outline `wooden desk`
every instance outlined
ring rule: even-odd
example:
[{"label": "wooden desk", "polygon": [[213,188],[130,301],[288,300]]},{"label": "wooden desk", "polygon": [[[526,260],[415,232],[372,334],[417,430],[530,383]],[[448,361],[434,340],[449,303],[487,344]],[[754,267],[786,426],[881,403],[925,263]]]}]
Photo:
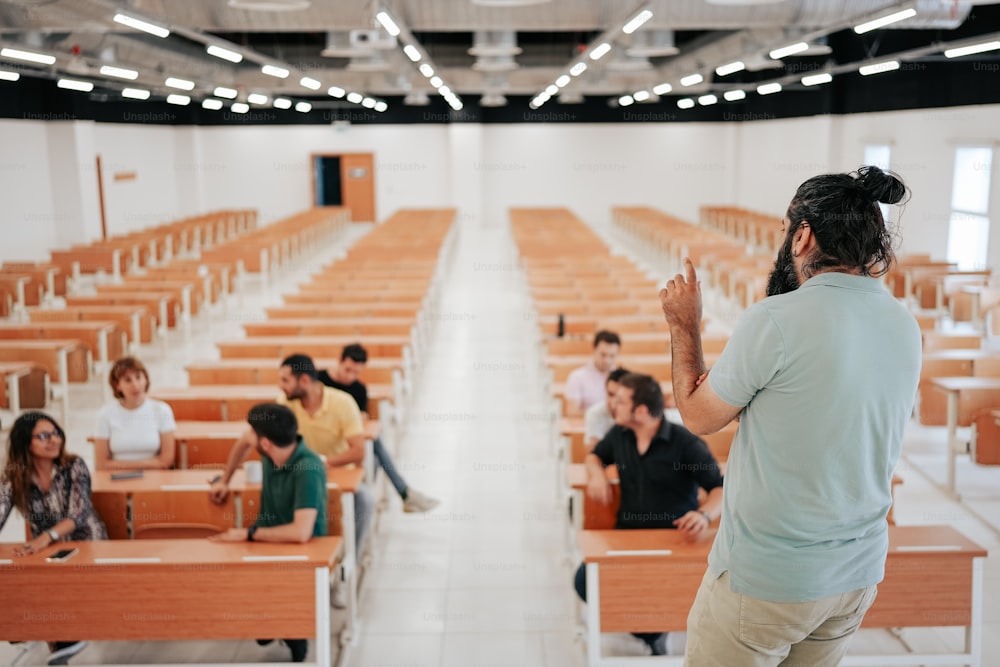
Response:
[{"label": "wooden desk", "polygon": [[61,309],[30,309],[28,312],[31,322],[46,322],[107,321],[116,322],[129,335],[129,342],[134,345],[141,343],[151,343],[156,329],[156,317],[146,306],[136,305],[115,306],[80,306]]},{"label": "wooden desk", "polygon": [[1000,378],[970,377],[950,377],[931,379],[932,386],[947,395],[947,490],[956,498],[961,497],[956,488],[956,459],[958,455],[968,453],[966,443],[960,442],[957,437],[957,427],[969,425],[972,417],[978,410],[1000,406]]},{"label": "wooden desk", "polygon": [[[221,358],[225,359],[240,358],[271,358],[279,360],[293,353],[303,353],[315,358],[338,358],[344,346],[358,341],[358,336],[300,336],[293,338],[260,336],[252,338],[217,342]],[[366,336],[363,343],[371,357],[404,357],[404,349],[408,349],[410,342],[409,336]]]},{"label": "wooden desk", "polygon": [[[152,397],[168,403],[174,412],[175,419],[195,421],[245,421],[247,413],[252,406],[263,402],[274,402],[281,393],[280,389],[270,384],[204,385],[156,389],[151,393]],[[377,384],[368,386],[369,406],[369,415],[374,419],[379,419],[379,406],[382,401],[392,401],[394,397],[393,386]]]},{"label": "wooden desk", "polygon": [[[238,358],[213,361],[201,361],[190,364],[185,367],[191,385],[222,384],[248,384],[277,383],[280,359],[270,358]],[[377,383],[394,383],[396,372],[403,368],[403,358],[379,358],[369,360],[361,371],[359,379],[366,384]],[[313,358],[317,370],[335,371],[340,357],[327,359]]]},{"label": "wooden desk", "polygon": [[[587,628],[588,666],[622,664],[622,659],[604,660],[600,651],[600,632],[656,632],[685,630],[688,613],[707,566],[706,561],[716,531],[710,529],[691,542],[675,530],[628,530],[582,531],[580,541],[587,572]],[[957,664],[979,666],[981,662],[983,561],[988,552],[949,526],[890,526],[885,578],[879,585],[879,594],[861,626],[867,628],[959,626],[967,627],[966,650],[961,654],[847,655],[840,665],[904,665]],[[679,657],[657,659],[657,665],[683,665],[683,658]]]},{"label": "wooden desk", "polygon": [[48,375],[44,368],[30,362],[0,362],[0,375],[4,379],[0,384],[0,406],[9,409],[17,416],[23,407],[36,408],[44,408],[47,403],[49,391],[49,384]]},{"label": "wooden desk", "polygon": [[52,379],[60,383],[61,393],[63,424],[68,421],[69,382],[86,382],[89,378],[91,364],[89,351],[79,340],[20,340],[16,341],[0,340],[0,361],[30,362],[43,367]]},{"label": "wooden desk", "polygon": [[919,390],[919,422],[924,425],[947,425],[946,400],[944,395],[932,389],[932,379],[940,377],[980,376],[992,374],[1000,363],[1000,355],[991,351],[967,349],[947,349],[924,353],[922,361]]},{"label": "wooden desk", "polygon": [[[322,537],[304,544],[248,543],[217,543],[206,540],[101,541],[58,543],[33,556],[13,557],[14,545],[0,544],[0,587],[4,592],[4,604],[0,606],[0,638],[13,641],[50,640],[54,637],[118,640],[251,639],[263,636],[288,637],[315,637],[315,666],[330,667],[329,574],[344,546],[341,537]],[[45,557],[64,547],[76,547],[80,552],[64,563],[47,563]]]},{"label": "wooden desk", "polygon": [[126,355],[127,347],[126,333],[115,322],[87,321],[74,322],[58,321],[32,324],[12,324],[0,323],[0,339],[5,340],[30,339],[42,340],[57,339],[76,339],[87,345],[91,352],[92,357],[106,367],[112,358],[117,359]]}]

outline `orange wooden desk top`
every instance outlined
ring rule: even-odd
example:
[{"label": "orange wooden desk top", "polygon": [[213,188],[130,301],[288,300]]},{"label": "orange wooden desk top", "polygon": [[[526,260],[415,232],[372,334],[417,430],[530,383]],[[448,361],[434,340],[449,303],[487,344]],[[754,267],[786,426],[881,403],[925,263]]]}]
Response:
[{"label": "orange wooden desk top", "polygon": [[978,377],[947,377],[943,378],[934,378],[930,380],[933,386],[937,389],[945,392],[980,389],[1000,389],[1000,378]]},{"label": "orange wooden desk top", "polygon": [[[92,493],[112,493],[116,492],[128,494],[145,491],[164,490],[194,490],[203,489],[207,492],[210,487],[210,480],[222,471],[221,467],[217,469],[202,468],[182,470],[145,470],[141,478],[112,480],[110,476],[118,471],[107,470],[91,472]],[[327,467],[328,488],[338,488],[345,492],[354,493],[361,482],[364,472],[361,467],[349,468],[343,467],[333,468]],[[231,479],[229,486],[231,491],[238,492],[250,489],[259,489],[261,484],[246,484],[243,468],[238,468]]]}]

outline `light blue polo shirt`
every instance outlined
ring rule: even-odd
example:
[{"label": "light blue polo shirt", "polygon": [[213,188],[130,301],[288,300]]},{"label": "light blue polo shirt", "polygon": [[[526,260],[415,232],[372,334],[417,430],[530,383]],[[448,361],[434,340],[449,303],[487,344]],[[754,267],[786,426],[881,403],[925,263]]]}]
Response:
[{"label": "light blue polo shirt", "polygon": [[883,579],[888,543],[886,516],[891,504],[891,478],[900,453],[903,432],[913,408],[921,364],[921,335],[914,317],[876,279],[840,273],[824,273],[807,280],[797,291],[765,299],[746,310],[708,379],[713,390],[727,404],[744,406],[727,465],[722,522],[709,557],[709,568],[716,577],[729,570],[732,590],[755,598],[780,602],[810,601],[876,584]]}]

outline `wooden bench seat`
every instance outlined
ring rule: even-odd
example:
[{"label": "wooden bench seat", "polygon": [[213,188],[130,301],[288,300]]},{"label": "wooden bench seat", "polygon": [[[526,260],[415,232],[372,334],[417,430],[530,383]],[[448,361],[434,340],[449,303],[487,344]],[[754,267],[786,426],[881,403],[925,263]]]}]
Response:
[{"label": "wooden bench seat", "polygon": [[[301,336],[293,338],[261,336],[242,340],[217,341],[221,359],[248,358],[270,358],[279,360],[295,353],[303,353],[315,358],[338,358],[344,346],[358,341],[357,336]],[[363,343],[371,357],[402,357],[404,348],[408,347],[410,343],[408,336],[367,336]]]},{"label": "wooden bench seat", "polygon": [[[239,358],[214,361],[195,362],[186,366],[190,385],[223,384],[277,384],[280,360],[275,358]],[[360,373],[360,380],[366,384],[392,384],[394,372],[402,370],[402,358],[370,358]],[[331,358],[313,358],[317,369],[332,372],[339,362],[339,356]]]},{"label": "wooden bench seat", "polygon": [[410,335],[415,322],[408,318],[383,318],[359,320],[352,318],[306,318],[298,319],[288,318],[246,323],[243,327],[248,337],[265,336],[329,336],[357,336],[362,343],[365,335],[380,335],[403,336]]},{"label": "wooden bench seat", "polygon": [[104,363],[125,356],[128,349],[126,332],[115,322],[90,321],[92,322],[52,322],[28,324],[0,324],[0,340],[20,340],[75,339],[81,341],[90,349],[93,359]]},{"label": "wooden bench seat", "polygon": [[29,309],[28,314],[31,322],[75,322],[108,321],[114,322],[124,330],[131,344],[152,343],[157,325],[157,315],[146,306],[140,305],[127,305],[119,306],[111,305],[109,306],[73,306],[61,309]]},{"label": "wooden bench seat", "polygon": [[48,402],[49,377],[47,371],[40,365],[29,362],[6,361],[0,363],[0,407],[8,409],[17,414],[24,409],[44,409]]}]

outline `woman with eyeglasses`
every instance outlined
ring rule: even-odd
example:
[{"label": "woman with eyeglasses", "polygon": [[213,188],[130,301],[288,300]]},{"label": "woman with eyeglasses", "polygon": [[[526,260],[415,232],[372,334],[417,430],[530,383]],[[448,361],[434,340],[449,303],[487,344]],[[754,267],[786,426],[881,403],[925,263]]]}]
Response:
[{"label": "woman with eyeglasses", "polygon": [[173,467],[175,459],[175,420],[170,405],[148,397],[149,377],[146,367],[135,357],[126,357],[116,361],[110,370],[109,381],[117,401],[106,404],[98,414],[95,438],[95,469],[102,470],[168,469]]},{"label": "woman with eyeglasses", "polygon": [[[15,555],[29,555],[40,551],[59,541],[81,541],[107,539],[106,528],[92,505],[90,475],[82,458],[66,452],[64,432],[54,419],[42,412],[26,412],[15,420],[10,433],[7,459],[0,480],[0,529],[4,526],[13,508],[17,508],[28,523],[32,539],[15,549]],[[66,665],[70,657],[86,647],[86,641],[50,642],[51,653],[47,665]]]}]

